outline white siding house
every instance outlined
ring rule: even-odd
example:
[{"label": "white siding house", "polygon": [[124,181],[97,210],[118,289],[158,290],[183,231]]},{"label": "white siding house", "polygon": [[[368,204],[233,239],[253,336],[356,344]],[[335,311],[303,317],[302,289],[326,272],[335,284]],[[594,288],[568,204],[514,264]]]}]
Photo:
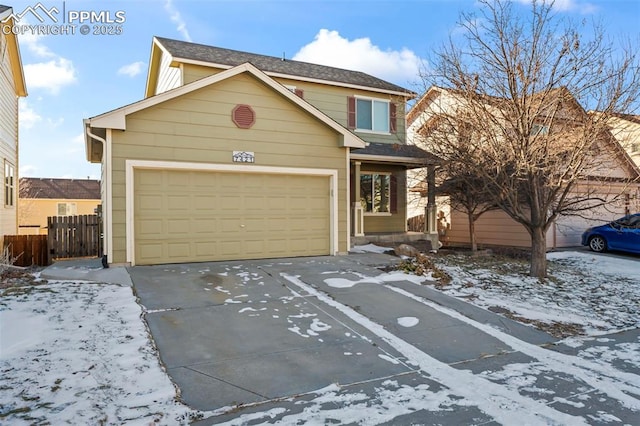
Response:
[{"label": "white siding house", "polygon": [[[0,167],[3,174],[2,197],[2,205],[0,205],[0,245],[2,245],[3,236],[17,234],[18,155],[18,99],[27,95],[17,39],[10,31],[0,31]],[[0,5],[0,24],[3,28],[7,26],[13,27],[12,8]]]}]

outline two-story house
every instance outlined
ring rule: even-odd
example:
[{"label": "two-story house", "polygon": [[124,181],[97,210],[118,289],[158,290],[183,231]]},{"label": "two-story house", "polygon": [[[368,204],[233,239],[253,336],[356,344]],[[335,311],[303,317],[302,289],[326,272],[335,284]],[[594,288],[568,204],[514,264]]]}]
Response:
[{"label": "two-story house", "polygon": [[609,120],[609,125],[611,132],[619,143],[625,150],[638,167],[640,167],[640,115],[626,114],[613,114]]},{"label": "two-story house", "polygon": [[19,180],[21,190],[18,202],[19,208],[19,235],[40,235],[48,233],[48,218],[54,216],[93,215],[97,212],[101,196],[99,180],[87,179],[43,178],[34,178],[24,177]]},{"label": "two-story house", "polygon": [[[556,248],[580,246],[582,233],[590,226],[599,225],[637,211],[640,206],[640,169],[610,131],[604,129],[594,137],[596,147],[586,154],[585,165],[569,191],[563,196],[567,212],[556,217],[546,233],[546,248]],[[418,100],[407,115],[409,140],[428,150],[441,140],[442,133],[434,138],[434,134],[449,131],[442,124],[448,121],[442,117],[453,117],[463,111],[466,99],[454,90],[433,86]],[[560,152],[571,147],[570,138],[573,132],[584,131],[580,124],[587,113],[566,89],[555,89],[549,99],[556,99],[556,104],[547,99],[546,108],[553,111],[553,119],[548,119],[542,107],[537,118],[547,121],[536,126],[536,134],[554,136],[546,140],[547,147],[555,145]],[[498,208],[482,214],[475,223],[475,235],[478,244],[485,246],[531,247],[531,237],[524,226]],[[453,208],[450,213],[446,242],[451,245],[469,245],[471,241],[470,226],[467,212]],[[495,115],[497,121],[509,114],[498,113],[504,104],[504,99],[478,96],[487,112]],[[453,200],[451,206],[460,205]],[[447,210],[448,205],[438,209]],[[621,131],[614,135],[622,135]]]},{"label": "two-story house", "polygon": [[0,5],[0,166],[3,174],[2,203],[0,207],[0,246],[4,235],[16,235],[18,230],[17,207],[18,179],[18,99],[27,95],[17,36],[11,32],[14,22],[12,15],[13,11],[10,7]]},{"label": "two-story house", "polygon": [[365,73],[156,37],[152,44],[145,99],[85,120],[87,160],[102,163],[102,198],[105,233],[105,251],[109,264],[154,264],[180,262],[341,254],[349,251],[351,235],[406,231],[406,169],[424,166],[430,160],[425,152],[405,143],[405,104],[415,93]]}]

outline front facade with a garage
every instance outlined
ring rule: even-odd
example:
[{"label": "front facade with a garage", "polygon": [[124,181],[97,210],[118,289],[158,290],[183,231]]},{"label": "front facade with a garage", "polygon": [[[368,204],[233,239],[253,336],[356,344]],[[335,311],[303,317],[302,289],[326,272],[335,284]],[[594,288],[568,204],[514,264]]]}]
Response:
[{"label": "front facade with a garage", "polygon": [[[352,150],[366,149],[368,140],[347,127],[347,106],[344,83],[328,84],[317,81],[293,82],[276,78],[249,62],[231,66],[179,65],[177,83],[169,84],[174,70],[164,59],[168,54],[161,43],[154,40],[152,60],[145,99],[84,121],[88,161],[102,163],[102,194],[105,255],[109,264],[148,265],[153,264],[342,254],[349,250],[353,198],[350,188],[355,160],[365,164],[361,169],[392,177],[397,173],[399,184],[388,191],[393,198],[393,207],[402,212],[402,218],[388,210],[375,219],[393,221],[403,232],[405,197],[402,164],[367,164],[371,159],[351,159]],[[412,94],[396,86],[386,89],[387,109],[391,99],[401,98],[400,109]],[[381,133],[371,132],[377,144],[397,139],[395,124]],[[380,88],[348,87],[346,92],[374,99]],[[328,112],[321,110],[310,101],[315,95],[324,101]],[[338,107],[330,103],[337,98],[346,101]],[[364,74],[337,70],[363,79]],[[335,119],[336,115],[344,115],[344,124]],[[373,85],[392,84],[375,79]],[[309,64],[295,63],[293,67],[303,67]],[[404,132],[404,114],[400,123]]]}]

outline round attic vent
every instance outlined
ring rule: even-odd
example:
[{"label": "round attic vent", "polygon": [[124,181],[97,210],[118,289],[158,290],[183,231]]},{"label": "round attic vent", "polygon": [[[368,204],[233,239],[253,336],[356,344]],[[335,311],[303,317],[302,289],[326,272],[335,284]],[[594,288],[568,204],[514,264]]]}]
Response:
[{"label": "round attic vent", "polygon": [[248,105],[240,104],[236,105],[232,111],[232,119],[237,127],[247,129],[251,127],[255,122],[255,113],[253,109]]}]

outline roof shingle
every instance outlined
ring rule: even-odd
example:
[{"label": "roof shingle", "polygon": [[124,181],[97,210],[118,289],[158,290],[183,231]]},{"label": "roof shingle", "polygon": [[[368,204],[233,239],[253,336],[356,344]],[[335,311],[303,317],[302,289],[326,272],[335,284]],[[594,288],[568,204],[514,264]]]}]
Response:
[{"label": "roof shingle", "polygon": [[294,76],[366,87],[403,93],[411,97],[416,96],[414,92],[394,84],[362,72],[342,69],[321,65],[257,54],[170,39],[159,37],[154,37],[175,59],[184,59],[228,66],[232,67],[248,62],[264,72]]},{"label": "roof shingle", "polygon": [[101,197],[99,180],[83,179],[42,178],[20,178],[20,193],[21,198],[47,199],[91,199],[99,200]]}]

